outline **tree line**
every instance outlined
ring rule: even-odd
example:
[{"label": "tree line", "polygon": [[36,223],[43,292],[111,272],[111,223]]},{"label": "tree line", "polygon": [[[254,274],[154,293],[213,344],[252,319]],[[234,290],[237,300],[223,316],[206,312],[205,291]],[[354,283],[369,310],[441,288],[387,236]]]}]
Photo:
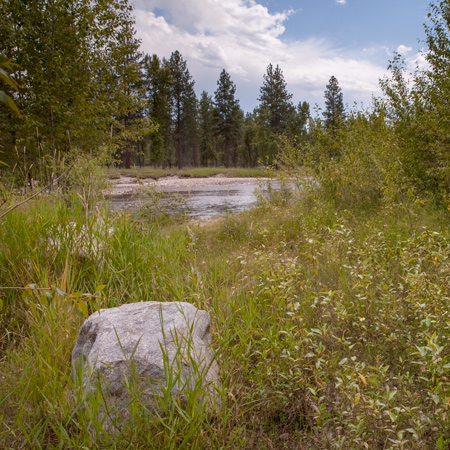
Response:
[{"label": "tree line", "polygon": [[141,140],[141,151],[136,157],[143,156],[147,163],[169,166],[175,164],[180,168],[185,165],[196,167],[214,165],[255,167],[262,159],[273,160],[276,150],[276,136],[286,133],[293,137],[305,136],[309,117],[309,105],[304,102],[295,107],[291,101],[292,95],[288,93],[283,74],[279,66],[275,68],[269,64],[260,90],[259,105],[252,113],[244,114],[236,95],[236,86],[227,71],[223,69],[217,82],[217,88],[212,96],[204,90],[198,100],[194,90],[194,81],[181,54],[177,50],[167,59],[161,59],[156,55],[144,55],[142,68],[145,102],[146,108],[145,113],[157,125],[156,129]]},{"label": "tree line", "polygon": [[[200,166],[255,166],[262,161],[272,162],[277,151],[277,136],[285,134],[299,141],[307,139],[310,108],[306,101],[294,106],[281,67],[269,64],[260,89],[259,104],[251,113],[244,114],[236,94],[236,86],[225,69],[221,72],[213,96],[204,91],[197,97],[187,63],[179,51],[174,51],[168,59],[142,53],[134,28],[133,8],[128,0],[4,0],[0,5],[0,53],[3,57],[4,75],[9,75],[9,83],[5,76],[1,79],[4,105],[0,105],[0,131],[1,159],[11,167],[18,164],[24,172],[32,172],[81,154],[112,156],[126,167],[136,164],[167,167]],[[325,121],[332,123],[334,103],[330,102]]]},{"label": "tree line", "polygon": [[337,199],[348,193],[380,198],[397,197],[406,204],[408,200],[432,192],[450,204],[449,124],[450,0],[430,4],[428,22],[425,26],[427,67],[411,75],[407,71],[400,55],[396,55],[390,65],[391,75],[380,82],[384,93],[368,110],[349,111],[344,108],[343,95],[337,79],[333,75],[325,89],[325,109],[321,115],[312,116],[308,102],[293,103],[281,67],[270,64],[264,73],[257,108],[244,115],[236,94],[236,86],[225,68],[220,74],[214,94],[203,92],[197,97],[187,63],[179,51],[174,51],[168,59],[141,53],[135,30],[132,5],[126,0],[3,0],[0,4],[0,115],[0,160],[7,164],[1,175],[20,170],[23,178],[33,178],[36,172],[50,179],[71,161],[88,156],[103,162],[120,161],[126,168],[133,164],[169,167],[198,166],[254,166],[260,163],[283,165],[279,150],[292,149],[298,164],[312,167]]}]

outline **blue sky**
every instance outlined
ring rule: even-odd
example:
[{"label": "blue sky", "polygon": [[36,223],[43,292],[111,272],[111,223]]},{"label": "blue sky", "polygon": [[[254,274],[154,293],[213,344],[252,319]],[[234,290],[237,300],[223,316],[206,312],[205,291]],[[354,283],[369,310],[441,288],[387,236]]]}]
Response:
[{"label": "blue sky", "polygon": [[359,106],[370,107],[372,95],[380,95],[378,79],[388,73],[386,69],[394,51],[400,51],[412,71],[416,65],[423,66],[424,31],[423,24],[427,19],[429,1],[425,0],[169,0],[136,0],[136,21],[137,37],[142,40],[142,51],[168,58],[175,49],[181,52],[196,83],[195,88],[199,95],[203,89],[213,96],[220,73],[225,67],[237,87],[236,95],[245,111],[251,111],[258,103],[259,90],[268,64],[280,65],[294,102],[306,101],[323,106],[323,93],[330,77],[336,75],[344,95],[344,102],[351,106],[355,103]]}]

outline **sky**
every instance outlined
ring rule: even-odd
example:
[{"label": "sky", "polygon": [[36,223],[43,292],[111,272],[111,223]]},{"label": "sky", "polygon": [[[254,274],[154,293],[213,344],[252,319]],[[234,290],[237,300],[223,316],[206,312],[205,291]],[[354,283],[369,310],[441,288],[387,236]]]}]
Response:
[{"label": "sky", "polygon": [[269,64],[280,66],[294,103],[306,101],[312,106],[323,107],[325,89],[332,75],[337,78],[343,93],[344,103],[350,108],[370,108],[373,96],[380,96],[379,79],[389,74],[387,67],[395,52],[400,52],[411,70],[425,63],[423,55],[425,35],[423,25],[427,20],[429,0],[135,0],[136,37],[141,39],[141,51],[167,58],[176,50],[180,51],[195,82],[195,89],[198,95],[204,90],[213,96],[221,70],[226,69],[236,86],[236,95],[244,112],[250,112],[257,106],[264,75]]}]

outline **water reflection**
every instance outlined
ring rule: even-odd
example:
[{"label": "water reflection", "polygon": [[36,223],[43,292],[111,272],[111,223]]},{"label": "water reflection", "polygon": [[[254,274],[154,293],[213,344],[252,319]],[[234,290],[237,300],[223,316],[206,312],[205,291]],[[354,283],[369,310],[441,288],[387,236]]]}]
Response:
[{"label": "water reflection", "polygon": [[[257,181],[239,184],[221,185],[204,185],[187,187],[160,187],[156,192],[160,192],[162,197],[164,193],[177,195],[183,198],[184,202],[174,207],[171,200],[166,200],[170,205],[169,211],[182,213],[194,218],[207,218],[224,215],[227,213],[233,213],[240,212],[256,204],[257,198],[254,191],[261,188]],[[154,207],[155,198],[146,194],[138,193],[136,194],[125,194],[112,197],[108,199],[108,203],[111,210],[132,212],[144,208]],[[162,198],[158,200],[164,204],[165,200]]]}]

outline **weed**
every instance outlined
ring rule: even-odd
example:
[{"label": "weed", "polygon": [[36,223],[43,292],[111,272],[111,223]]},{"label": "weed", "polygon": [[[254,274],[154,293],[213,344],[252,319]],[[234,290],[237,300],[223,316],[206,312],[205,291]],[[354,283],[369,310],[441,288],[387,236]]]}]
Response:
[{"label": "weed", "polygon": [[[0,399],[0,445],[6,448],[150,448],[257,448],[402,449],[446,448],[450,439],[449,417],[450,368],[450,278],[447,271],[450,240],[447,216],[421,204],[411,206],[410,214],[383,205],[360,208],[360,204],[339,204],[311,191],[262,205],[237,216],[230,215],[210,227],[197,224],[148,222],[124,215],[104,216],[105,227],[82,207],[50,198],[28,203],[3,218],[0,230],[0,286],[0,294],[2,313]],[[132,427],[102,443],[93,441],[89,429],[95,421],[95,411],[84,413],[76,405],[81,399],[71,378],[70,354],[86,310],[109,307],[133,301],[186,301],[210,312],[212,319],[212,343],[220,367],[223,397],[219,415],[206,417],[193,389],[190,407],[164,397],[165,414],[156,415],[138,406]],[[63,233],[73,225],[90,243],[101,242],[101,250],[80,254],[74,234],[66,240]]]}]

